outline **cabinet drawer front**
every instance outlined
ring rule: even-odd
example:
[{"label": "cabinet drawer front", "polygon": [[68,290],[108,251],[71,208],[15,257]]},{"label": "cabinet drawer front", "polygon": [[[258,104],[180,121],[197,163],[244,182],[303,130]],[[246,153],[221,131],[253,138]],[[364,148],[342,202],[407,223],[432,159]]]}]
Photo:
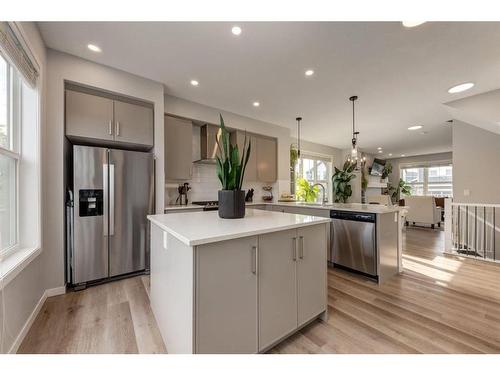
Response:
[{"label": "cabinet drawer front", "polygon": [[243,238],[204,245],[196,247],[196,353],[254,353],[258,351],[257,338],[257,279],[256,258],[257,237]]},{"label": "cabinet drawer front", "polygon": [[296,230],[289,230],[259,236],[259,350],[262,351],[297,328],[297,304],[296,273]]},{"label": "cabinet drawer front", "polygon": [[298,229],[299,245],[299,255],[297,265],[298,305],[298,326],[302,325],[317,315],[326,310],[327,304],[327,283],[326,279],[327,265],[327,236],[325,224],[311,226]]}]

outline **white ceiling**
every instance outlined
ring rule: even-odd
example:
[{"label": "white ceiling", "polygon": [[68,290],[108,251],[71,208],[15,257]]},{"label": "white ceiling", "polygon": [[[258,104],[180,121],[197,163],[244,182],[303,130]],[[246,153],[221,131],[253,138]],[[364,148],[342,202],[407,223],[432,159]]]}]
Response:
[{"label": "white ceiling", "polygon": [[[500,23],[448,22],[428,23],[407,30],[398,22],[309,22],[236,23],[244,30],[238,38],[231,34],[232,23],[138,22],[41,22],[39,28],[48,47],[72,54],[164,83],[167,93],[176,96],[250,117],[295,129],[295,116],[303,116],[303,137],[307,140],[340,148],[349,147],[351,135],[351,104],[347,97],[358,94],[356,114],[360,148],[375,153],[378,146],[383,147],[385,157],[390,151],[395,156],[451,151],[451,126],[446,122],[450,117],[442,103],[500,87]],[[469,81],[476,82],[473,89],[461,94],[448,94],[447,89],[456,84]],[[426,135],[406,130],[411,125],[423,125]],[[93,53],[86,48],[89,42],[102,47],[102,53]],[[309,68],[314,69],[314,76],[305,78],[304,71]],[[199,87],[190,86],[191,78],[200,81]],[[262,104],[257,109],[251,105],[256,99]]]}]

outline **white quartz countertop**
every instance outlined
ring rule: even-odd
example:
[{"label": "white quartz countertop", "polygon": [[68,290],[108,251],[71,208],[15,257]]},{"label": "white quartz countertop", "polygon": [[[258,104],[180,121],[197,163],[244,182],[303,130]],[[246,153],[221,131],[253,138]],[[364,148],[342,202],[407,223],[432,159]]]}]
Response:
[{"label": "white quartz countertop", "polygon": [[[292,207],[300,207],[325,210],[339,210],[355,212],[362,212],[380,214],[389,213],[403,210],[407,208],[402,206],[392,206],[356,203],[348,203],[344,204],[340,203],[326,204],[325,205],[312,203],[294,202],[261,202],[256,202],[246,203],[247,208],[253,205],[285,206]],[[181,206],[177,205],[166,206],[164,211],[177,210],[202,209],[202,206],[190,204]]]},{"label": "white quartz countertop", "polygon": [[189,212],[152,215],[147,216],[149,220],[184,243],[189,246],[193,246],[250,236],[291,229],[323,223],[328,223],[332,219],[313,216],[268,211],[248,208],[245,217],[241,219],[220,219],[217,211]]},{"label": "white quartz countertop", "polygon": [[361,212],[381,214],[386,213],[396,212],[406,208],[405,207],[397,206],[391,206],[371,204],[351,203],[343,203],[317,204],[313,203],[293,202],[275,202],[271,205],[279,206],[302,207],[317,209],[330,210],[337,210],[357,212]]},{"label": "white quartz countertop", "polygon": [[[165,206],[165,211],[171,211],[188,210],[199,209],[199,210],[203,209],[203,205],[189,204],[187,205],[169,205]],[[268,202],[263,201],[261,202],[247,202],[244,204],[248,207],[258,205],[264,205],[270,203]]]}]

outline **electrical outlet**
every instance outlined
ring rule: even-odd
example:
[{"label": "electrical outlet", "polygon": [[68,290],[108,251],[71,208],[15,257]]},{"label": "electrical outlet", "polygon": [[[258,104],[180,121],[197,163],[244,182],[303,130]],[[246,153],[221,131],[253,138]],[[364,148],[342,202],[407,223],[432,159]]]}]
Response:
[{"label": "electrical outlet", "polygon": [[470,189],[464,189],[463,195],[466,196],[470,196]]}]

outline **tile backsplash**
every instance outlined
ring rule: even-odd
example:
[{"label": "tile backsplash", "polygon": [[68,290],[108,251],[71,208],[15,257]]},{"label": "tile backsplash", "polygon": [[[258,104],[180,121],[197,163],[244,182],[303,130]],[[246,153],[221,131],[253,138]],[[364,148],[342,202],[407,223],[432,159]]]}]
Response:
[{"label": "tile backsplash", "polygon": [[[165,201],[168,206],[174,204],[178,196],[177,187],[180,184],[187,182],[191,185],[191,189],[188,193],[189,202],[211,200],[217,200],[218,190],[220,190],[220,183],[217,177],[215,164],[200,164],[194,163],[193,166],[192,179],[190,180],[180,182],[178,181],[167,181],[165,193]],[[254,202],[258,202],[262,201],[262,196],[269,194],[261,188],[269,184],[258,182],[247,182],[243,184],[243,190],[254,189]],[[269,185],[273,186],[273,195],[277,198],[277,183],[271,184]]]}]

